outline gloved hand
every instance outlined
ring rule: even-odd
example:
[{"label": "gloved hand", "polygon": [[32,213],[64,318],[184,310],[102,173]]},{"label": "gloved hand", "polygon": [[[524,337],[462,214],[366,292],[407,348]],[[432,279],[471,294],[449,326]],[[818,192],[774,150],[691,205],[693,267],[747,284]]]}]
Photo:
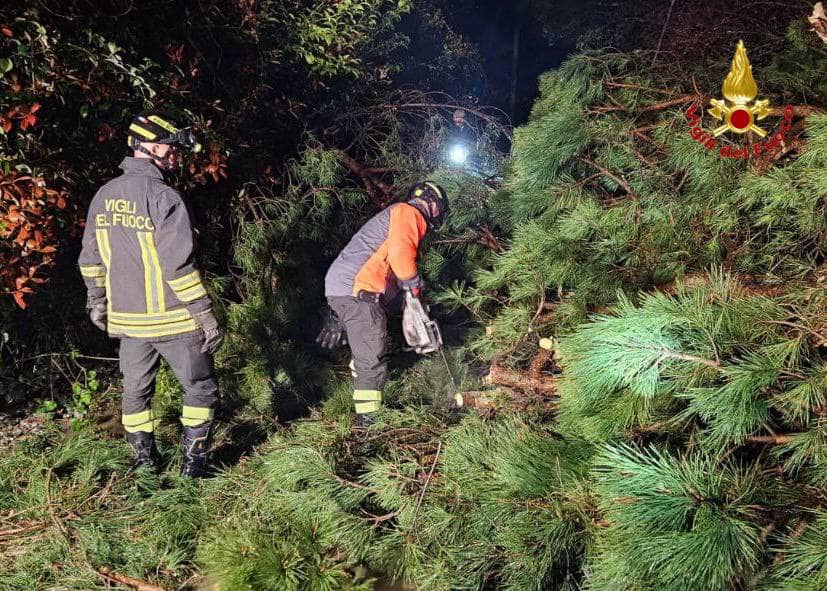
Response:
[{"label": "gloved hand", "polygon": [[415,277],[409,280],[399,281],[399,286],[406,292],[411,294],[416,298],[420,298],[422,294],[425,283],[418,274]]},{"label": "gloved hand", "polygon": [[334,311],[328,307],[328,314],[323,327],[316,339],[316,343],[322,347],[331,350],[347,344],[347,337],[345,328]]},{"label": "gloved hand", "polygon": [[193,318],[204,334],[205,342],[201,349],[201,353],[206,353],[215,354],[222,345],[224,338],[224,333],[218,323],[216,318],[210,309],[204,311],[193,315]]},{"label": "gloved hand", "polygon": [[105,300],[90,301],[87,302],[87,308],[91,322],[98,328],[103,331],[107,331],[107,306]]}]

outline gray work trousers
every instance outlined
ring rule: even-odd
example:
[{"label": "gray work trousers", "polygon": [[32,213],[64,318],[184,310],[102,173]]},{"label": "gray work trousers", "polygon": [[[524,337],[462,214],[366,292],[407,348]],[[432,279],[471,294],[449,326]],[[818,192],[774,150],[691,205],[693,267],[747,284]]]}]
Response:
[{"label": "gray work trousers", "polygon": [[327,301],[345,327],[353,361],[354,377],[354,390],[382,390],[387,379],[387,340],[386,311],[381,303],[361,301],[353,297],[330,296]]},{"label": "gray work trousers", "polygon": [[167,361],[184,390],[182,424],[193,426],[212,419],[217,402],[218,388],[215,376],[212,355],[200,352],[205,339],[199,330],[174,339],[155,342],[142,339],[124,337],[120,339],[119,361],[123,379],[122,413],[124,425],[127,431],[153,431],[155,423],[150,406],[161,356]]}]

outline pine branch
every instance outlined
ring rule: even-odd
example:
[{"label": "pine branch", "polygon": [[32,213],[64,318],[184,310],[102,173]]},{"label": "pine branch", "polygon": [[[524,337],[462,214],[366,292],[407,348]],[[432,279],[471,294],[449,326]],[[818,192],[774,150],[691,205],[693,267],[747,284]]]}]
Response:
[{"label": "pine branch", "polygon": [[419,496],[411,528],[411,530],[416,531],[416,527],[420,511],[427,489],[435,470],[442,448],[442,441],[440,440],[429,472],[426,479]]},{"label": "pine branch", "polygon": [[[796,117],[806,117],[811,115],[827,113],[827,109],[820,107],[809,105],[796,105],[794,108]],[[786,108],[786,106],[778,106],[769,108],[769,116],[783,116]]]},{"label": "pine branch", "polygon": [[673,359],[693,362],[700,363],[709,367],[717,369],[721,366],[720,362],[692,355],[679,353],[666,349],[660,349],[660,357],[658,363],[666,359]]},{"label": "pine branch", "polygon": [[590,159],[586,157],[579,157],[580,161],[600,171],[605,176],[609,178],[624,189],[631,197],[638,198],[638,196],[627,181],[621,177],[611,172],[611,171]]},{"label": "pine branch", "polygon": [[520,390],[528,391],[532,391],[542,395],[556,397],[557,393],[557,388],[552,376],[546,376],[539,378],[534,378],[526,375],[506,368],[495,362],[491,366],[489,373],[485,378],[485,382],[492,385],[499,385],[516,388]]},{"label": "pine branch", "polygon": [[699,97],[693,93],[689,95],[686,95],[673,99],[657,103],[636,109],[635,113],[641,113],[660,110],[688,103],[696,100],[703,101],[704,103],[708,102],[708,97]]},{"label": "pine branch", "polygon": [[374,493],[378,493],[377,489],[367,486],[363,485],[359,483],[347,480],[334,473],[333,476],[337,482],[346,486],[369,491]]},{"label": "pine branch", "polygon": [[[515,388],[499,385],[498,389],[489,391],[484,390],[472,391],[465,391],[457,394],[462,398],[462,407],[471,408],[481,411],[490,411],[500,409],[505,409],[511,412],[529,407],[538,403],[538,398]],[[542,405],[553,405],[554,401],[543,397]]]},{"label": "pine branch", "polygon": [[389,521],[398,516],[401,512],[401,508],[386,514],[377,516],[371,514],[366,511],[362,510],[362,513],[368,516],[368,520],[377,525],[381,523]]},{"label": "pine branch", "polygon": [[110,570],[106,566],[97,571],[103,578],[109,582],[129,587],[135,591],[166,591],[164,588],[153,584],[130,577]]},{"label": "pine branch", "polygon": [[787,434],[781,434],[779,435],[760,435],[750,436],[745,439],[748,443],[782,445],[792,442],[792,436]]},{"label": "pine branch", "polygon": [[773,565],[778,565],[788,558],[790,547],[793,543],[798,541],[810,525],[810,522],[803,518],[796,526],[787,538],[784,550],[779,552],[773,561]]},{"label": "pine branch", "polygon": [[[383,172],[392,169],[369,167],[363,164],[343,151],[336,149],[335,152],[338,158],[350,172],[360,177],[366,190],[377,206],[384,206],[391,198],[393,191],[393,187],[377,176]],[[379,170],[379,173],[373,172]]]},{"label": "pine branch", "polygon": [[479,233],[478,243],[489,248],[495,252],[501,253],[505,250],[498,238],[487,224],[483,224],[480,228]]},{"label": "pine branch", "polygon": [[703,104],[707,103],[710,97],[693,94],[688,94],[672,99],[632,109],[623,105],[603,105],[593,106],[588,109],[589,112],[595,114],[602,114],[614,112],[632,112],[637,114],[661,110],[695,101],[699,101]]},{"label": "pine branch", "polygon": [[777,320],[779,321],[763,321],[768,324],[774,324],[791,327],[801,331],[807,333],[816,338],[815,342],[816,346],[821,346],[827,342],[827,336],[814,330],[795,322],[783,321]]},{"label": "pine branch", "polygon": [[41,530],[48,524],[44,522],[39,522],[31,525],[18,527],[4,530],[0,530],[0,540],[4,538],[14,538],[23,534],[27,534],[32,532]]},{"label": "pine branch", "polygon": [[540,348],[537,354],[532,361],[529,370],[529,376],[533,379],[542,379],[543,377],[542,371],[546,365],[552,361],[553,355],[553,351],[551,350]]},{"label": "pine branch", "polygon": [[647,87],[637,84],[608,81],[604,85],[615,88],[620,88],[633,89],[640,90],[648,92],[656,92],[671,95],[677,94],[676,92],[668,89],[661,89],[654,87]]},{"label": "pine branch", "polygon": [[466,234],[455,238],[448,238],[435,241],[435,244],[445,245],[448,244],[478,244],[484,246],[497,253],[503,253],[505,249],[497,237],[487,224],[483,224],[473,235]]},{"label": "pine branch", "polygon": [[656,433],[660,431],[668,425],[668,421],[659,421],[647,425],[643,425],[635,428],[633,434],[637,436],[638,435],[643,435],[652,433]]}]

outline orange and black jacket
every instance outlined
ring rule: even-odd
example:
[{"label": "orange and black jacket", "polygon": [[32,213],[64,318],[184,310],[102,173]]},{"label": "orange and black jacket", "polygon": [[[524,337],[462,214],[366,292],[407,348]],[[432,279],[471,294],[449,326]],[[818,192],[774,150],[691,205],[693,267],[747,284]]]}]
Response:
[{"label": "orange and black jacket", "polygon": [[362,291],[389,295],[397,291],[398,287],[415,288],[422,286],[417,265],[418,248],[428,229],[426,218],[420,210],[408,203],[399,203],[390,206],[368,221],[356,234],[341,252],[328,271],[325,282],[325,293],[327,297],[349,296],[356,297]]}]

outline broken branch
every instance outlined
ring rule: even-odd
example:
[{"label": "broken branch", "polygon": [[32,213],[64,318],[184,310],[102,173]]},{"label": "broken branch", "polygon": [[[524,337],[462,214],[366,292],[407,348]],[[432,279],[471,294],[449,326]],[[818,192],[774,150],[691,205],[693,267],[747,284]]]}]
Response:
[{"label": "broken branch", "polygon": [[105,567],[101,567],[97,572],[105,579],[120,585],[129,587],[136,591],[166,591],[164,588],[144,581],[137,579],[112,571]]},{"label": "broken branch", "polygon": [[621,177],[613,173],[606,168],[602,166],[590,159],[585,157],[578,158],[581,162],[585,163],[598,170],[605,176],[609,178],[624,189],[629,195],[636,198],[637,196],[635,192],[627,181]]}]

